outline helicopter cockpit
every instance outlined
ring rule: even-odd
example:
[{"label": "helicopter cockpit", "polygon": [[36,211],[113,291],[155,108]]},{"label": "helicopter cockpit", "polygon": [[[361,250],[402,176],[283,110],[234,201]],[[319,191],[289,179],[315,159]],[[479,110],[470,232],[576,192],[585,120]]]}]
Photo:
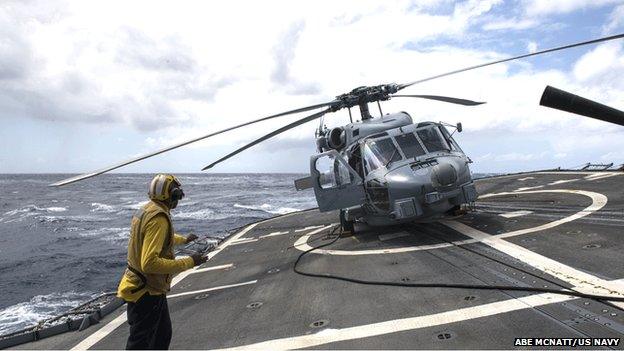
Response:
[{"label": "helicopter cockpit", "polygon": [[361,152],[361,157],[364,162],[364,170],[368,174],[382,168],[386,169],[393,163],[402,160],[412,160],[416,161],[425,155],[440,152],[462,151],[444,126],[434,124],[430,124],[413,130],[408,127],[399,128],[395,133],[390,132],[386,132],[375,135],[365,139],[360,143],[359,148]]}]

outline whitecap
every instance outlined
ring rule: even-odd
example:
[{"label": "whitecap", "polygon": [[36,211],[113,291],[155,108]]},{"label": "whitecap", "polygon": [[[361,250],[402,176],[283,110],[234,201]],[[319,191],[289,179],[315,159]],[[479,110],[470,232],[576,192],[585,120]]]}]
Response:
[{"label": "whitecap", "polygon": [[120,243],[121,242],[125,242],[129,236],[130,228],[128,227],[118,228],[120,227],[106,227],[93,230],[87,230],[79,232],[80,237],[95,237],[98,239],[110,242]]},{"label": "whitecap", "polygon": [[225,218],[223,215],[219,216],[215,216],[215,211],[210,209],[204,209],[193,211],[177,211],[174,213],[172,215],[174,219],[220,219]]},{"label": "whitecap", "polygon": [[148,200],[144,201],[143,201],[136,203],[132,203],[125,206],[123,207],[126,209],[130,209],[137,210],[141,208],[150,201]]},{"label": "whitecap", "polygon": [[96,294],[87,292],[81,293],[71,291],[63,293],[54,293],[46,295],[38,295],[27,301],[6,308],[0,311],[0,335],[16,331],[33,325],[41,320],[55,316],[68,310],[94,297]]},{"label": "whitecap", "polygon": [[99,203],[91,203],[91,208],[92,206],[91,212],[99,212],[110,213],[115,212],[115,207],[110,205]]}]

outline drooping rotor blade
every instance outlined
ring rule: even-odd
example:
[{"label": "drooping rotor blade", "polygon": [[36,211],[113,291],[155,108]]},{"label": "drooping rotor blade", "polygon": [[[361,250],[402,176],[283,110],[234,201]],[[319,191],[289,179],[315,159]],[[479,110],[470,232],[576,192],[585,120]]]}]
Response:
[{"label": "drooping rotor blade", "polygon": [[474,106],[478,105],[485,104],[485,102],[478,102],[470,100],[450,97],[445,96],[429,95],[390,95],[392,98],[397,97],[410,97],[427,99],[434,100],[451,103],[468,106]]},{"label": "drooping rotor blade", "polygon": [[304,112],[335,104],[339,101],[334,100],[330,102],[313,105],[288,111],[276,114],[258,119],[231,127],[205,135],[174,145],[170,146],[148,154],[134,158],[125,161],[90,173],[86,173],[59,181],[49,185],[50,186],[60,186],[65,185],[93,177],[116,169],[160,154],[198,141],[230,131],[246,126],[268,120],[275,118],[297,113]]},{"label": "drooping rotor blade", "polygon": [[468,67],[444,73],[418,80],[405,84],[401,84],[398,89],[400,90],[410,86],[443,77],[480,68],[496,64],[515,60],[538,55],[570,48],[593,44],[617,39],[624,38],[624,33],[601,38],[567,45],[525,54],[508,58]]},{"label": "drooping rotor blade", "polygon": [[230,158],[247,149],[264,141],[284,132],[311,121],[319,118],[325,114],[332,111],[330,109],[326,109],[296,121],[278,129],[255,140],[221,158],[205,167],[201,169],[203,171],[211,168],[217,164]]},{"label": "drooping rotor blade", "polygon": [[624,112],[602,104],[550,86],[546,86],[540,101],[540,105],[585,116],[624,126]]}]

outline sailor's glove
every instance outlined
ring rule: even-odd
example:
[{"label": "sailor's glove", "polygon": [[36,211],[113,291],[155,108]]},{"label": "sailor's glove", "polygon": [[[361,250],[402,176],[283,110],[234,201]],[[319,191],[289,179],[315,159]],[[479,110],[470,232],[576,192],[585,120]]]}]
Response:
[{"label": "sailor's glove", "polygon": [[194,266],[197,266],[202,264],[206,262],[207,261],[207,257],[200,254],[195,254],[191,255],[191,259],[192,258],[194,262]]},{"label": "sailor's glove", "polygon": [[198,236],[194,234],[191,234],[187,236],[186,241],[187,244],[193,242],[191,241],[196,241],[194,240],[198,239]]}]

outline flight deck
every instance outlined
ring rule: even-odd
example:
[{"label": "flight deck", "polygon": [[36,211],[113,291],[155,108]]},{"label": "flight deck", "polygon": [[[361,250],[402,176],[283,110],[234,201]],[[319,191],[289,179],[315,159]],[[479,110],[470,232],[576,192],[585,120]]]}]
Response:
[{"label": "flight deck", "polygon": [[[624,298],[624,172],[543,171],[480,179],[475,182],[479,197],[473,208],[464,215],[440,221],[380,228],[356,224],[356,234],[337,237],[338,213],[311,210],[294,213],[252,224],[233,234],[211,252],[209,262],[176,276],[168,299],[173,327],[172,349],[466,349],[478,348],[495,349],[530,348],[516,345],[517,338],[611,338],[619,344],[575,347],[592,349],[624,347],[624,304],[550,293],[441,287],[378,286],[300,275],[293,270],[295,261],[305,251],[317,246],[330,244],[305,255],[297,268],[310,273],[377,282],[455,284],[570,289],[583,293]],[[128,335],[125,310],[123,306],[83,332],[71,332],[18,346],[24,349],[123,349]]]}]

